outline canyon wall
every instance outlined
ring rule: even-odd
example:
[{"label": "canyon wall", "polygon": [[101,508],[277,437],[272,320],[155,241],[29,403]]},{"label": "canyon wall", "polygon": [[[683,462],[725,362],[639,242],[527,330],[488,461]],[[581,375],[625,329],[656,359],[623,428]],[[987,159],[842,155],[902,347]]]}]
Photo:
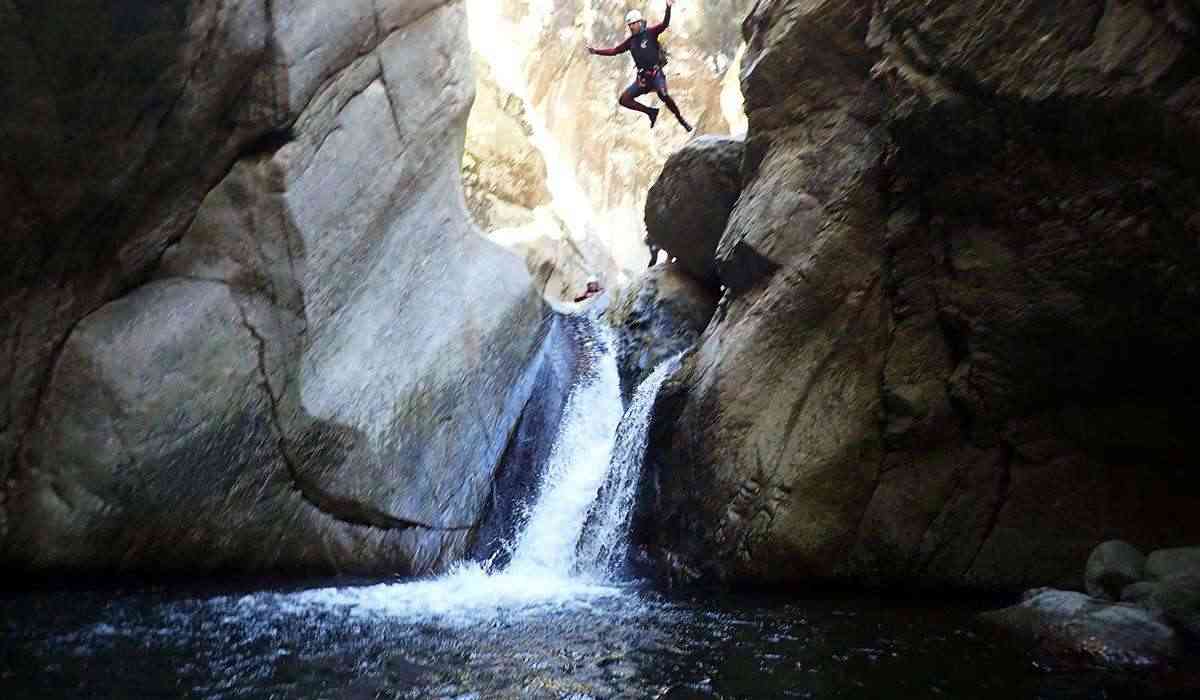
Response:
[{"label": "canyon wall", "polygon": [[[498,119],[473,114],[465,165],[469,192],[474,191],[489,211],[480,222],[495,240],[522,253],[549,295],[569,298],[578,293],[589,274],[598,274],[606,288],[627,281],[648,262],[643,215],[646,193],[669,154],[690,139],[665,109],[653,132],[644,116],[618,107],[618,94],[635,79],[629,55],[610,58],[587,55],[585,45],[615,46],[627,36],[623,15],[633,7],[622,0],[468,0],[474,47],[482,63],[481,106]],[[736,79],[741,39],[738,26],[751,4],[748,0],[708,0],[678,3],[663,41],[671,56],[666,71],[671,93],[699,133],[726,134],[746,128]],[[659,22],[666,5],[658,0],[640,6],[651,23]],[[641,99],[648,104],[658,104],[652,94]],[[484,92],[496,95],[483,101]]]},{"label": "canyon wall", "polygon": [[[1200,10],[1195,2],[851,2],[844,0],[760,0],[744,25],[748,47],[741,78],[749,119],[740,195],[716,247],[713,266],[728,291],[716,318],[662,398],[650,456],[657,490],[649,502],[657,525],[648,536],[663,560],[730,582],[787,586],[822,580],[863,584],[1015,590],[1037,585],[1082,586],[1082,566],[1092,545],[1117,536],[1148,550],[1200,541],[1195,512],[1200,505],[1199,446],[1187,419],[1200,405],[1195,359],[1200,353],[1200,62]],[[688,177],[668,168],[663,180]]]},{"label": "canyon wall", "polygon": [[312,0],[198,0],[165,4],[77,2],[68,7],[17,0],[0,5],[2,85],[0,199],[9,215],[0,280],[0,478],[0,560],[15,570],[259,569],[420,573],[461,557],[488,501],[495,472],[540,370],[548,312],[520,259],[478,235],[465,210],[460,176],[465,128],[474,93],[464,4],[456,0],[353,0],[332,6]]}]

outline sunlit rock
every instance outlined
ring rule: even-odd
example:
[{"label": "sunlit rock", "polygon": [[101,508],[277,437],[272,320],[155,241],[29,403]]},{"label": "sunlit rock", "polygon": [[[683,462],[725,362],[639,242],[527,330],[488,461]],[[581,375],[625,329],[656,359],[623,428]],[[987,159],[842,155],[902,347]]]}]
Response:
[{"label": "sunlit rock", "polygon": [[[77,192],[77,199],[60,198],[57,222],[46,207],[12,244],[22,258],[44,260],[37,280],[5,267],[4,305],[5,349],[20,378],[6,385],[4,559],[17,567],[208,570],[212,568],[416,573],[438,568],[461,556],[484,511],[496,469],[539,372],[546,309],[520,259],[477,234],[463,206],[460,159],[474,85],[462,2],[268,3],[191,2],[124,25],[97,4],[95,26],[121,29],[94,34],[87,61],[48,53],[29,69],[66,76],[29,87],[30,105],[49,109],[43,132],[72,129],[72,139],[58,142],[59,158],[99,165],[46,170],[33,155],[5,162],[5,200],[21,182],[54,174],[45,191]],[[3,12],[3,41],[29,53],[28,37],[52,35],[60,15],[50,6],[19,19]],[[119,124],[80,118],[93,71],[128,113]]]},{"label": "sunlit rock", "polygon": [[[615,0],[589,0],[567,3],[468,0],[474,47],[488,67],[482,76],[480,109],[494,113],[496,103],[523,114],[528,138],[507,138],[486,150],[506,152],[498,159],[475,157],[470,147],[465,165],[469,179],[492,184],[484,188],[497,195],[505,188],[500,183],[513,160],[523,160],[531,143],[545,162],[551,205],[534,210],[535,221],[514,228],[511,219],[531,216],[520,207],[493,207],[493,213],[503,211],[510,221],[483,224],[499,242],[522,253],[549,294],[569,299],[587,276],[596,274],[610,287],[627,280],[646,264],[643,215],[647,193],[669,155],[690,139],[666,112],[652,132],[644,117],[617,107],[617,97],[635,78],[629,55],[609,59],[585,54],[584,45],[615,45],[623,39],[626,3]],[[666,71],[672,94],[699,134],[727,134],[745,130],[745,122],[736,77],[740,64],[740,23],[752,3],[747,0],[720,0],[716,2],[676,4],[670,29],[662,36],[671,56]],[[494,121],[473,118],[469,139],[485,140],[488,131],[509,118],[501,115]],[[645,7],[654,22],[663,4]],[[536,192],[541,185],[531,181],[525,191]],[[498,101],[486,96],[495,87]],[[647,105],[658,98],[645,96]]]}]

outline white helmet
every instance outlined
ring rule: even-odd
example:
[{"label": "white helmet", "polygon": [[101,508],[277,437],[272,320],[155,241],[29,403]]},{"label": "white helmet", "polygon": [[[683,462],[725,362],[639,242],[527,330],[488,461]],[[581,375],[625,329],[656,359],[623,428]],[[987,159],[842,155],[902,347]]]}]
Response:
[{"label": "white helmet", "polygon": [[628,12],[625,19],[626,25],[644,21],[643,17],[640,11],[635,9]]},{"label": "white helmet", "polygon": [[598,284],[600,279],[595,275],[590,275],[587,279],[587,284]]}]

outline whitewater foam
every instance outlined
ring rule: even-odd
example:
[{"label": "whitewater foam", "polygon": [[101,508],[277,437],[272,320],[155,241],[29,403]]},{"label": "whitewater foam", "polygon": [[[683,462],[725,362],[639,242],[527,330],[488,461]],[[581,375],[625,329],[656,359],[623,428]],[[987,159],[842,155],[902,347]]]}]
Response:
[{"label": "whitewater foam", "polygon": [[606,481],[593,509],[579,547],[579,560],[594,574],[603,578],[612,578],[618,575],[627,553],[630,522],[634,507],[648,440],[649,428],[655,401],[662,385],[678,366],[681,353],[661,363],[637,388],[630,405],[620,422]]},{"label": "whitewater foam", "polygon": [[582,317],[580,351],[585,369],[568,396],[560,430],[534,500],[519,523],[519,533],[509,546],[510,562],[502,571],[492,571],[490,563],[462,562],[440,578],[360,587],[330,588],[286,594],[256,594],[237,601],[244,612],[271,610],[302,612],[315,606],[345,608],[351,616],[387,615],[459,627],[513,612],[525,616],[590,608],[602,600],[623,596],[622,607],[631,611],[644,605],[633,590],[616,578],[627,546],[629,518],[634,504],[654,399],[661,385],[678,364],[678,357],[661,364],[638,388],[627,412],[622,410],[615,337],[606,324]]}]

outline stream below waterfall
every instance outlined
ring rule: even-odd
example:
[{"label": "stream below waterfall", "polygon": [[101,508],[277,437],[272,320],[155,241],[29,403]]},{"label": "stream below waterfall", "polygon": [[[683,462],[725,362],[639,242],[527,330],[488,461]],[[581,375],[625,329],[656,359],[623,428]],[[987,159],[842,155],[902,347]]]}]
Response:
[{"label": "stream below waterfall", "polygon": [[579,698],[991,698],[1104,699],[1139,695],[1145,685],[1093,671],[1059,669],[989,635],[973,622],[983,603],[873,599],[809,594],[782,598],[717,595],[669,596],[627,574],[628,533],[655,395],[678,361],[672,358],[653,372],[623,407],[611,331],[590,320],[581,351],[588,361],[567,398],[560,429],[531,502],[518,504],[517,528],[488,561],[463,563],[444,576],[416,581],[321,581],[283,585],[262,581],[95,588],[76,582],[71,590],[0,592],[0,698]]},{"label": "stream below waterfall", "polygon": [[920,602],[806,595],[788,598],[720,596],[674,598],[632,585],[592,591],[541,604],[503,609],[471,621],[445,613],[416,614],[402,602],[405,582],[337,588],[269,589],[263,583],[219,589],[199,586],[0,595],[0,697],[10,700],[29,698],[326,698],[333,699],[420,698],[824,698],[1105,699],[1145,696],[1133,681],[1093,672],[1062,670],[990,636],[972,622],[979,605],[932,600]]}]

